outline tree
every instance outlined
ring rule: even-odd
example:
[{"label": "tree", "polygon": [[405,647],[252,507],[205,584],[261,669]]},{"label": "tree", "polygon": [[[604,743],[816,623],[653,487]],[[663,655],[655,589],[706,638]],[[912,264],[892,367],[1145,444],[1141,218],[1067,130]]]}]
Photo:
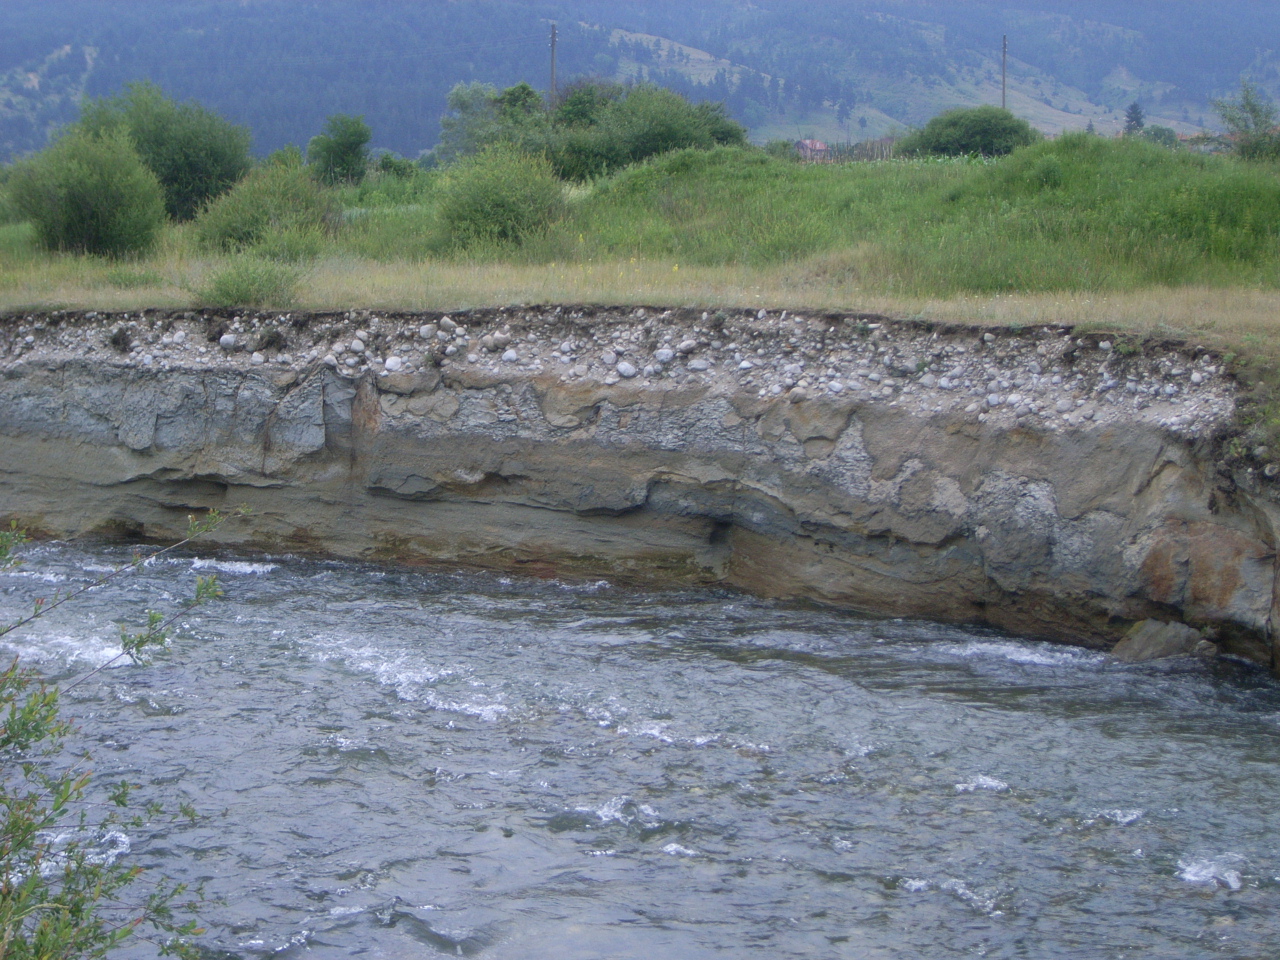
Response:
[{"label": "tree", "polygon": [[308,160],[315,167],[320,181],[330,185],[341,183],[358,183],[363,180],[369,164],[368,144],[372,136],[371,131],[361,116],[333,115],[328,118],[323,132],[312,138],[307,149]]},{"label": "tree", "polygon": [[1274,158],[1280,155],[1280,133],[1277,129],[1277,107],[1264,97],[1255,85],[1246,80],[1242,82],[1240,94],[1235,98],[1215,101],[1213,105],[1227,130],[1227,137],[1236,154],[1246,160]]},{"label": "tree", "polygon": [[896,152],[901,156],[924,155],[953,156],[977,155],[986,156],[1003,156],[1020,147],[1029,145],[1041,139],[1041,135],[1024,120],[1018,118],[1008,111],[992,106],[983,106],[975,108],[962,108],[949,111],[931,119],[924,128],[899,141]]},{"label": "tree", "polygon": [[120,96],[87,102],[82,109],[80,127],[99,136],[115,131],[124,131],[134,144],[143,162],[155,175],[163,186],[166,211],[176,220],[192,219],[210,199],[226,191],[250,170],[250,132],[193,103],[178,104],[149,82],[131,84]]},{"label": "tree", "polygon": [[562,93],[553,115],[553,121],[559,126],[589,126],[598,122],[605,108],[625,94],[625,88],[617,83],[593,79],[583,79],[570,84]]},{"label": "tree", "polygon": [[115,257],[143,252],[153,246],[165,221],[164,195],[159,180],[144,164],[126,133],[119,131],[98,136],[76,126],[40,154],[18,166],[12,173],[9,192],[19,215],[33,223],[39,244],[49,250]]},{"label": "tree", "polygon": [[469,83],[455,85],[447,97],[447,111],[441,121],[441,139],[434,152],[441,161],[450,162],[479,153],[487,147],[502,143],[515,144],[530,152],[542,152],[546,146],[549,122],[542,98],[529,84],[523,82],[501,91],[489,84]]},{"label": "tree", "polygon": [[1145,115],[1142,107],[1136,100],[1130,104],[1126,110],[1124,126],[1124,131],[1125,135],[1134,135],[1140,132],[1145,125]]},{"label": "tree", "polygon": [[648,83],[629,88],[587,79],[570,86],[552,114],[541,108],[541,97],[525,83],[501,91],[484,84],[459,84],[449,95],[449,112],[442,120],[442,137],[435,153],[445,162],[472,155],[490,146],[507,143],[522,153],[546,156],[562,179],[585,180],[668,150],[746,144],[746,130],[727,116],[723,103],[692,103],[675,92]]}]

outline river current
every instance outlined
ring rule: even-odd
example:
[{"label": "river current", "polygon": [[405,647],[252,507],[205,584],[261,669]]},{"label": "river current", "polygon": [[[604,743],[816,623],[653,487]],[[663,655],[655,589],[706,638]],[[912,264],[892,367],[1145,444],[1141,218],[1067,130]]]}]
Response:
[{"label": "river current", "polygon": [[[772,958],[1272,958],[1280,951],[1280,685],[1259,668],[1230,660],[1122,664],[1096,652],[925,622],[875,619],[718,592],[641,592],[614,586],[280,558],[246,560],[191,556],[162,558],[0,642],[59,682],[76,678],[118,652],[119,627],[145,607],[172,611],[201,574],[219,573],[227,597],[184,616],[170,646],[151,666],[113,665],[64,697],[101,780],[139,782],[139,797],[196,806],[200,820],[131,827],[113,851],[159,874],[205,884],[203,943],[210,958],[467,956],[512,960]],[[12,620],[36,597],[83,584],[132,556],[126,549],[29,548],[23,568],[0,576],[0,620]],[[136,941],[123,956],[153,955]]]}]

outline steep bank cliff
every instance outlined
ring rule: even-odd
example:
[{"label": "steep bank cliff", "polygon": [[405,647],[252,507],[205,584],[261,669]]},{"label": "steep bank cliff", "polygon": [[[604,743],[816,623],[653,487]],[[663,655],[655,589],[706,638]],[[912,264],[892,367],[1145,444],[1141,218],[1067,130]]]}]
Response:
[{"label": "steep bank cliff", "polygon": [[996,332],[840,316],[558,309],[492,310],[445,316],[70,315],[9,317],[0,329],[0,514],[60,538],[98,532],[171,538],[194,509],[248,504],[253,517],[220,535],[243,546],[385,559],[460,562],[562,575],[626,577],[649,583],[725,583],[770,596],[805,597],[886,614],[989,623],[1020,632],[1104,646],[1144,619],[1188,622],[1226,650],[1272,664],[1279,504],[1262,472],[1220,464],[1217,454],[1236,417],[1237,387],[1211,353],[1178,344],[1134,346],[1055,327]]}]

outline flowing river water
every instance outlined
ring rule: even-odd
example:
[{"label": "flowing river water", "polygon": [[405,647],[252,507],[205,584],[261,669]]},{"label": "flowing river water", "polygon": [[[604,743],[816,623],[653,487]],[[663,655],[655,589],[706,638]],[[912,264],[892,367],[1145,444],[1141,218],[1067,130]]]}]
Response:
[{"label": "flowing river water", "polygon": [[[881,620],[718,592],[641,592],[620,587],[282,558],[250,561],[188,556],[160,559],[2,642],[48,675],[66,682],[118,652],[119,623],[148,606],[171,611],[200,574],[219,573],[228,596],[183,618],[169,650],[149,666],[112,666],[65,696],[101,779],[141,783],[140,797],[197,806],[201,820],[129,828],[112,849],[156,873],[205,883],[208,957],[671,958],[1272,958],[1280,951],[1280,685],[1259,668],[1232,661],[1121,664],[1094,652],[925,622]],[[132,554],[49,545],[29,549],[22,569],[0,576],[0,619],[11,620],[34,598],[87,582]],[[150,956],[138,942],[124,956]]]}]

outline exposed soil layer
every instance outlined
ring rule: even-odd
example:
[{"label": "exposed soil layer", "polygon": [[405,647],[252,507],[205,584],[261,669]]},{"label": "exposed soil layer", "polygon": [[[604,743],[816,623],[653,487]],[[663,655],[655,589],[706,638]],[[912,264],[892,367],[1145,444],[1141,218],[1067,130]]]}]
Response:
[{"label": "exposed soil layer", "polygon": [[240,546],[398,560],[473,563],[554,575],[625,577],[648,583],[724,583],[773,596],[805,597],[893,615],[985,622],[1037,636],[1108,646],[1141,620],[1188,623],[1219,648],[1272,662],[1277,505],[1264,463],[1226,457],[1242,394],[1219,356],[1177,342],[1136,342],[1054,326],[998,330],[852,315],[556,306],[429,314],[178,313],[14,315],[0,321],[0,435],[4,435],[0,513],[61,537],[109,530],[163,538],[176,535],[192,510],[248,503],[254,518],[219,533]]}]

